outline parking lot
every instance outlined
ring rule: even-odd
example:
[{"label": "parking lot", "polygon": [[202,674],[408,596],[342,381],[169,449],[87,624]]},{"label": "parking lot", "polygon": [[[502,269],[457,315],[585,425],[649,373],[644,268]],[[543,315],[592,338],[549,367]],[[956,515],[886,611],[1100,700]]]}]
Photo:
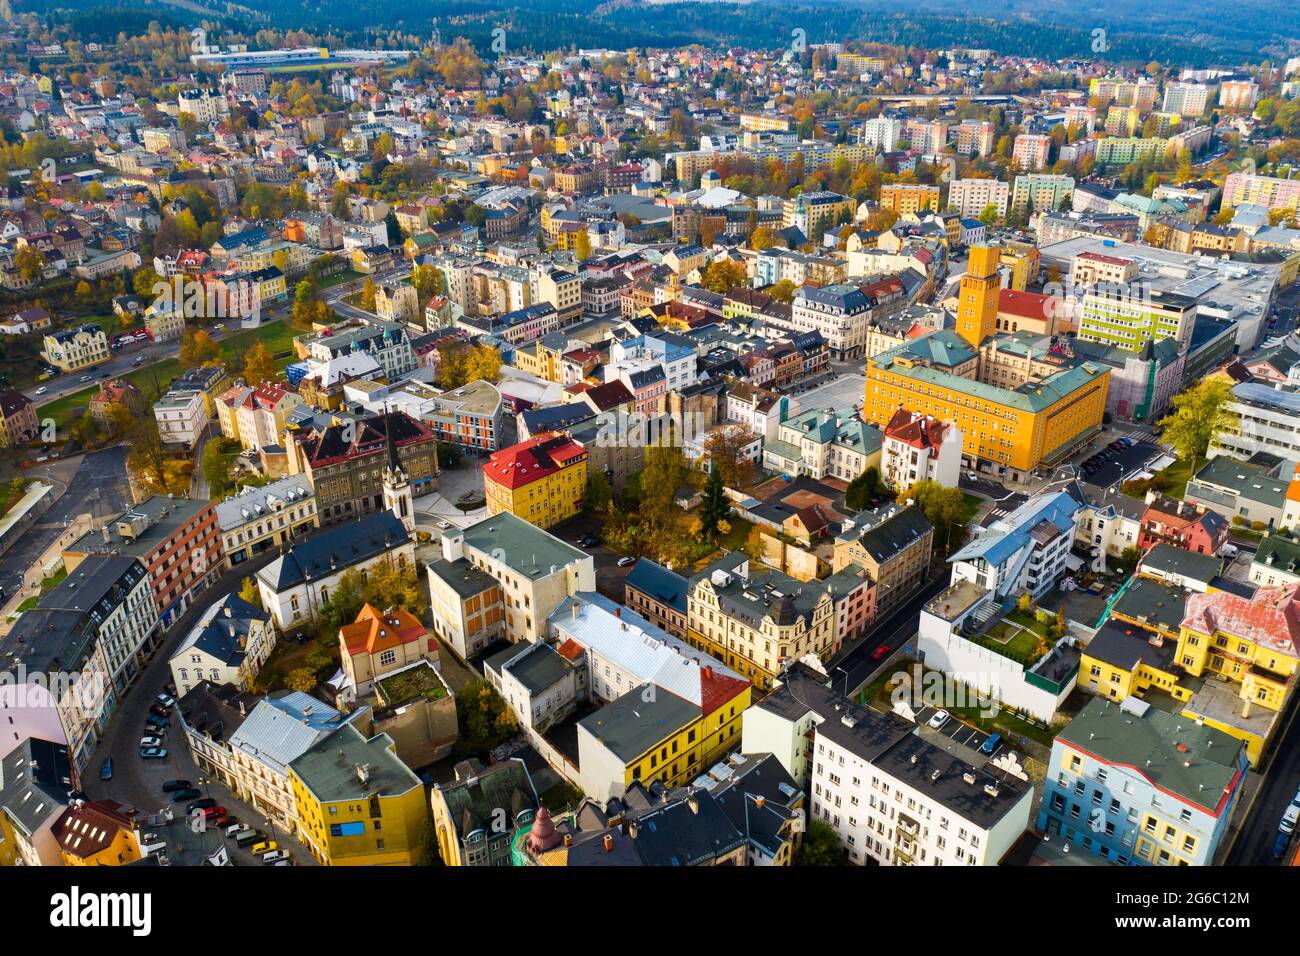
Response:
[{"label": "parking lot", "polygon": [[1011,748],[1004,737],[990,754],[983,754],[981,749],[991,735],[974,728],[958,719],[949,715],[939,728],[929,728],[930,721],[941,711],[937,708],[923,707],[917,716],[918,726],[928,728],[934,733],[941,735],[949,740],[978,754],[990,761]]},{"label": "parking lot", "polygon": [[[1112,442],[1122,437],[1134,442],[1129,447],[1113,450],[1108,447],[1078,462],[1079,477],[1088,483],[1103,488],[1128,480],[1164,454],[1164,450],[1143,433],[1134,432],[1127,435],[1117,434]],[[1090,462],[1096,462],[1100,465],[1090,473],[1085,472],[1085,466]],[[1102,460],[1102,455],[1109,460]]]}]

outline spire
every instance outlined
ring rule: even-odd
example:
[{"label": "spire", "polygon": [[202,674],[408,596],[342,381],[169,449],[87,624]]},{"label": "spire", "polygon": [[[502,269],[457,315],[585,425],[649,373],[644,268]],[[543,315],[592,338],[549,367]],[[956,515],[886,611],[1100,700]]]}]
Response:
[{"label": "spire", "polygon": [[394,435],[393,414],[385,403],[385,429],[387,452],[387,463],[389,470],[396,472],[403,469],[401,463]]}]

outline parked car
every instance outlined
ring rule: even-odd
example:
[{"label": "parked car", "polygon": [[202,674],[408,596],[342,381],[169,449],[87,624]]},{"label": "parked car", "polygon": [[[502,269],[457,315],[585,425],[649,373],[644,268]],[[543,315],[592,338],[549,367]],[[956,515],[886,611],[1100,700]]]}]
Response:
[{"label": "parked car", "polygon": [[269,865],[276,866],[292,866],[293,864],[291,858],[286,858],[277,861]]},{"label": "parked car", "polygon": [[170,709],[159,704],[155,703],[150,706],[149,710],[151,714],[165,718],[170,716]]},{"label": "parked car", "polygon": [[249,829],[235,836],[236,846],[243,847],[251,843],[265,839],[265,834],[257,830]]},{"label": "parked car", "polygon": [[625,567],[635,563],[636,559],[630,556],[625,556],[618,559],[617,564],[620,567]]},{"label": "parked car", "polygon": [[224,832],[227,837],[234,837],[245,831],[251,832],[251,828],[238,822],[232,818],[228,823]]},{"label": "parked car", "polygon": [[209,797],[206,798],[196,799],[187,805],[187,814],[191,814],[197,809],[203,809],[216,806],[216,799]]},{"label": "parked car", "polygon": [[144,759],[165,759],[167,755],[166,749],[157,747],[149,747],[140,749],[140,756]]},{"label": "parked car", "polygon": [[168,708],[174,706],[176,700],[171,696],[165,692],[159,694],[155,699],[158,704]]},{"label": "parked car", "polygon": [[278,843],[273,840],[265,840],[254,845],[251,849],[251,853],[255,856],[260,856],[278,849]]},{"label": "parked car", "polygon": [[145,734],[160,734],[169,728],[169,720],[152,715],[146,719]]},{"label": "parked car", "polygon": [[103,781],[111,780],[113,775],[113,764],[111,758],[106,758],[101,765],[100,776]]},{"label": "parked car", "polygon": [[290,858],[288,852],[284,850],[278,849],[262,855],[262,864],[271,864],[282,861],[286,861]]},{"label": "parked car", "polygon": [[945,710],[938,710],[931,718],[928,723],[928,726],[933,729],[939,729],[946,723],[949,718],[949,713]]},{"label": "parked car", "polygon": [[1279,832],[1289,835],[1294,832],[1297,824],[1297,820],[1300,819],[1300,799],[1288,805],[1284,812],[1279,825]]},{"label": "parked car", "polygon": [[175,803],[181,803],[199,797],[201,792],[197,789],[192,787],[187,787],[172,793],[172,801]]},{"label": "parked car", "polygon": [[1279,832],[1271,849],[1271,854],[1274,859],[1278,860],[1282,860],[1285,855],[1290,839],[1290,834]]},{"label": "parked car", "polygon": [[209,807],[201,809],[203,814],[208,821],[212,821],[222,817],[227,813],[226,808],[222,807]]},{"label": "parked car", "polygon": [[989,736],[981,747],[981,753],[988,755],[992,755],[1000,744],[1003,736],[998,732],[994,732]]},{"label": "parked car", "polygon": [[439,519],[436,521],[436,525],[439,529],[446,530],[450,529],[452,527],[451,523],[444,519]]},{"label": "parked car", "polygon": [[160,746],[162,742],[160,737],[152,735],[148,735],[141,738],[138,745],[142,748],[151,748]]},{"label": "parked car", "polygon": [[191,789],[192,785],[190,781],[186,779],[171,779],[164,782],[161,787],[162,792],[169,793],[181,790]]}]

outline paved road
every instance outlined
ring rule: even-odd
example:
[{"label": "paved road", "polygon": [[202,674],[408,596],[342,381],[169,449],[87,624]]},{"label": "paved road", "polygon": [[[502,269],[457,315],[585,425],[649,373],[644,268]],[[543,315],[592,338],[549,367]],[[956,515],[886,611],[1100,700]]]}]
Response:
[{"label": "paved road", "polygon": [[[846,645],[827,667],[834,688],[850,695],[868,682],[873,674],[892,653],[905,644],[913,642],[917,634],[920,612],[929,601],[947,587],[949,580],[946,565],[938,576],[923,586],[913,597],[897,608],[860,638]],[[872,658],[872,652],[884,644],[890,651],[878,660]]]},{"label": "paved road", "polygon": [[1269,852],[1278,833],[1278,823],[1285,807],[1291,800],[1300,786],[1300,718],[1296,718],[1298,707],[1293,700],[1289,715],[1289,722],[1284,726],[1281,737],[1274,743],[1262,783],[1243,826],[1227,858],[1226,865],[1278,865]]},{"label": "paved road", "polygon": [[[79,514],[88,512],[98,517],[112,515],[124,509],[130,500],[125,467],[126,449],[120,445],[84,456],[66,491],[44,515],[0,559],[0,586],[11,596],[21,585],[24,573],[37,562],[42,552],[52,544],[64,530],[67,521]],[[28,477],[40,477],[40,472],[32,471]]]},{"label": "paved road", "polygon": [[[197,783],[203,776],[193,760],[173,712],[170,726],[163,734],[163,746],[168,752],[167,759],[143,761],[137,752],[149,706],[171,677],[167,659],[206,609],[241,587],[243,580],[279,555],[274,549],[236,567],[196,600],[169,632],[110,721],[92,759],[83,786],[90,798],[109,797],[151,813],[171,805],[169,797],[161,792],[161,785],[166,779],[187,778],[241,821],[267,831],[266,818],[217,782]],[[247,848],[240,850],[215,831],[194,835],[183,821],[168,828],[167,836],[184,844],[184,850],[171,854],[174,863],[197,864],[202,847],[212,850],[223,841],[237,863],[257,863]],[[296,864],[315,863],[301,843],[279,832],[274,837],[290,852]],[[111,781],[103,783],[98,776],[104,757],[111,756],[115,770]],[[176,808],[178,817],[183,816],[184,804]]]}]

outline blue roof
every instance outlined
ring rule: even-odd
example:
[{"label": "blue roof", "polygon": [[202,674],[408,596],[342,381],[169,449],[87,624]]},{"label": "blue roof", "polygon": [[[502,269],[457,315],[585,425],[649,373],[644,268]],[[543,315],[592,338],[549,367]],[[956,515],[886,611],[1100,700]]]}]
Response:
[{"label": "blue roof", "polygon": [[401,521],[391,512],[386,510],[368,515],[356,521],[337,526],[305,540],[294,546],[286,553],[258,572],[258,578],[279,593],[302,582],[324,578],[408,543],[410,538]]},{"label": "blue roof", "polygon": [[636,590],[682,614],[687,614],[687,593],[689,589],[688,579],[642,556],[636,563],[626,579],[626,584]]},{"label": "blue roof", "polygon": [[1031,498],[1010,514],[997,520],[991,526],[976,532],[979,536],[951,556],[949,561],[968,561],[982,558],[995,566],[1000,565],[1020,551],[1028,542],[1029,533],[1044,520],[1051,522],[1061,533],[1074,535],[1075,517],[1081,506],[1073,497],[1063,491],[1051,494]]}]

